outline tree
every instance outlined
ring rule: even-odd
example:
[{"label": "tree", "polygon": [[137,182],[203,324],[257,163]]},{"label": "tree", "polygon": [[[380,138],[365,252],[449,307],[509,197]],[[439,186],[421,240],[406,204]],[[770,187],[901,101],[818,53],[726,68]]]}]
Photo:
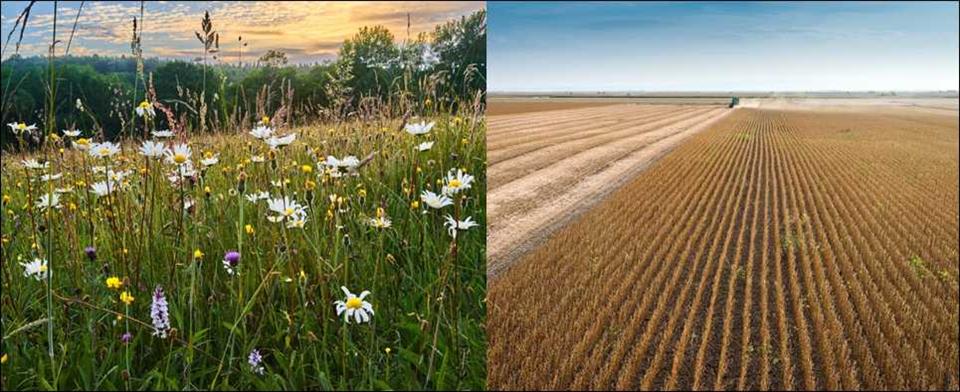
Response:
[{"label": "tree", "polygon": [[362,27],[358,33],[344,42],[339,51],[338,63],[349,68],[352,79],[350,86],[354,93],[360,96],[378,96],[385,97],[389,92],[389,85],[396,73],[396,67],[399,62],[399,52],[394,42],[394,36],[384,26]]},{"label": "tree", "polygon": [[258,62],[268,67],[280,67],[288,65],[288,59],[285,52],[278,50],[270,49],[259,58]]}]

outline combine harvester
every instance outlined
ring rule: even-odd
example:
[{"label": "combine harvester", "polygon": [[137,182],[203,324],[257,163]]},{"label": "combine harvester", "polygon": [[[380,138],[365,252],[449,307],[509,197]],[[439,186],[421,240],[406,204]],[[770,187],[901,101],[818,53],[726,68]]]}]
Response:
[{"label": "combine harvester", "polygon": [[739,97],[735,96],[731,98],[731,101],[728,107],[731,108],[733,108],[738,105],[740,100]]}]

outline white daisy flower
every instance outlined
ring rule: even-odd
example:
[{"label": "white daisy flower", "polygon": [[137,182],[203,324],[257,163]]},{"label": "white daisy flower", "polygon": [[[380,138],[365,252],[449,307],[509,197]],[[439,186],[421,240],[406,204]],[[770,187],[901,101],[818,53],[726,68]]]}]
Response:
[{"label": "white daisy flower", "polygon": [[96,158],[108,158],[119,153],[120,151],[120,146],[117,144],[109,142],[105,142],[101,143],[94,143],[90,146],[89,151],[90,155]]},{"label": "white daisy flower", "polygon": [[250,161],[256,163],[261,163],[265,161],[265,157],[261,155],[253,155],[255,156],[251,156]]},{"label": "white daisy flower", "polygon": [[423,191],[421,195],[421,200],[428,206],[435,209],[439,209],[453,204],[452,199],[442,194],[436,194],[430,191]]},{"label": "white daisy flower", "polygon": [[368,223],[371,226],[378,229],[385,229],[393,226],[391,221],[382,208],[377,208],[377,216],[373,218],[369,218]]},{"label": "white daisy flower", "polygon": [[48,181],[60,179],[62,177],[62,173],[56,173],[58,174],[54,174],[42,175],[40,178],[41,181]]},{"label": "white daisy flower", "polygon": [[24,277],[32,277],[38,281],[40,281],[46,278],[49,272],[47,264],[47,260],[36,258],[34,260],[28,263],[20,263],[20,265],[24,267]]},{"label": "white daisy flower", "polygon": [[107,171],[107,176],[111,181],[116,182],[122,182],[125,178],[131,174],[130,170],[113,171],[112,169]]},{"label": "white daisy flower", "polygon": [[142,101],[135,110],[136,114],[141,117],[147,116],[148,117],[155,117],[155,112],[153,106],[150,102],[146,101]]},{"label": "white daisy flower", "polygon": [[290,134],[281,137],[277,137],[273,136],[266,140],[266,142],[270,147],[272,149],[277,149],[281,147],[286,146],[292,143],[296,138],[296,134]]},{"label": "white daisy flower", "polygon": [[49,209],[56,209],[60,208],[60,199],[59,194],[56,193],[48,194],[41,195],[35,207],[41,211],[45,211]]},{"label": "white daisy flower", "polygon": [[465,220],[459,221],[455,219],[452,216],[448,215],[446,217],[446,222],[443,224],[448,228],[448,232],[453,238],[457,238],[457,230],[465,231],[469,229],[478,225],[477,223],[472,220],[472,217],[469,217]]},{"label": "white daisy flower", "polygon": [[102,181],[91,184],[91,188],[93,193],[99,197],[105,196],[116,190],[117,185],[112,181]]},{"label": "white daisy flower", "polygon": [[154,137],[159,139],[164,138],[170,138],[174,136],[174,133],[170,130],[163,130],[159,131],[152,131],[151,133]]},{"label": "white daisy flower", "polygon": [[344,315],[344,321],[349,324],[352,317],[357,323],[369,322],[374,314],[373,306],[364,299],[371,293],[368,291],[363,291],[358,297],[351,292],[344,286],[340,287],[346,296],[346,300],[339,300],[334,302],[338,316]]},{"label": "white daisy flower", "polygon": [[165,150],[166,159],[168,163],[178,165],[183,165],[188,162],[192,154],[191,148],[188,145],[180,143],[182,144],[177,144],[172,147]]},{"label": "white daisy flower", "polygon": [[429,142],[424,142],[419,144],[417,148],[420,152],[426,151],[431,149],[435,142],[431,141]]},{"label": "white daisy flower", "polygon": [[72,193],[74,188],[72,186],[68,186],[66,187],[60,187],[55,189],[54,192],[61,194],[66,193]]},{"label": "white daisy flower", "polygon": [[24,132],[28,134],[37,129],[36,125],[32,124],[28,126],[22,122],[15,122],[6,124],[11,128],[11,129],[14,134],[19,135]]},{"label": "white daisy flower", "polygon": [[272,198],[267,200],[269,210],[279,214],[276,216],[268,217],[269,220],[273,222],[279,222],[284,219],[293,220],[299,215],[306,215],[306,207],[302,206],[297,202],[286,197],[282,198]]},{"label": "white daisy flower", "polygon": [[30,159],[26,159],[21,162],[24,167],[28,169],[35,170],[40,170],[45,169],[49,166],[49,162],[40,163],[36,159],[32,158]]},{"label": "white daisy flower", "polygon": [[215,154],[213,155],[208,157],[201,160],[200,162],[202,166],[207,167],[217,164],[219,161],[219,154]]},{"label": "white daisy flower", "polygon": [[263,192],[247,194],[245,197],[248,201],[252,203],[256,203],[257,201],[267,199],[270,197],[268,192],[264,191]]},{"label": "white daisy flower", "polygon": [[78,138],[78,139],[72,142],[71,143],[71,144],[74,149],[81,150],[85,151],[89,149],[91,145],[89,139],[83,138]]},{"label": "white daisy flower", "polygon": [[144,141],[139,149],[139,153],[144,156],[150,158],[160,158],[164,155],[166,148],[164,143],[155,141]]},{"label": "white daisy flower", "polygon": [[305,212],[301,213],[295,215],[290,218],[286,224],[286,228],[296,228],[300,229],[304,228],[307,220],[307,216]]},{"label": "white daisy flower", "polygon": [[77,130],[69,131],[71,130],[62,130],[63,134],[68,137],[78,137],[81,133],[81,131]]},{"label": "white daisy flower", "polygon": [[260,125],[255,128],[248,133],[254,137],[255,139],[265,140],[269,138],[273,135],[274,130],[268,126]]},{"label": "white daisy flower", "polygon": [[461,170],[457,169],[455,174],[452,168],[448,173],[445,184],[442,189],[442,193],[449,196],[456,194],[463,190],[470,189],[474,178],[473,176],[465,173]]},{"label": "white daisy flower", "polygon": [[430,131],[435,124],[434,122],[426,123],[424,120],[423,122],[406,124],[404,128],[406,132],[412,135],[422,135],[430,132]]}]

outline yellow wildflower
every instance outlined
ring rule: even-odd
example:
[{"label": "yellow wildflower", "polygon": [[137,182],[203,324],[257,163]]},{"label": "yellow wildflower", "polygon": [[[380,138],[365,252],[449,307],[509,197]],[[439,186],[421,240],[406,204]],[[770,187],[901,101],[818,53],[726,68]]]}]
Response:
[{"label": "yellow wildflower", "polygon": [[123,291],[120,295],[120,299],[125,305],[129,305],[134,301],[134,297],[127,292],[128,291]]}]

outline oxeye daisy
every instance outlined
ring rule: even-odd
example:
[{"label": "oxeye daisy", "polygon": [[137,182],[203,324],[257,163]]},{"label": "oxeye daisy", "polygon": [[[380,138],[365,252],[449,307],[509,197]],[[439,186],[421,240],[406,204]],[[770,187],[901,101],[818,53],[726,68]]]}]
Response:
[{"label": "oxeye daisy", "polygon": [[285,219],[291,220],[302,214],[306,215],[306,207],[302,206],[297,202],[286,197],[274,198],[268,199],[268,209],[273,212],[279,214],[275,216],[268,216],[268,220],[275,222],[279,222]]},{"label": "oxeye daisy", "polygon": [[186,164],[189,160],[192,154],[192,150],[188,145],[184,144],[177,144],[170,148],[165,151],[166,158],[168,163],[173,164],[180,166]]},{"label": "oxeye daisy", "polygon": [[144,141],[139,149],[139,153],[144,156],[150,158],[159,158],[163,156],[165,152],[166,148],[162,142],[150,141]]},{"label": "oxeye daisy", "polygon": [[77,130],[62,130],[63,134],[68,137],[78,137],[81,133],[81,131]]},{"label": "oxeye daisy", "polygon": [[119,145],[111,142],[103,142],[101,143],[95,143],[91,145],[88,151],[91,156],[98,158],[109,158],[119,153],[120,149]]},{"label": "oxeye daisy", "polygon": [[373,306],[364,299],[371,293],[368,291],[363,291],[358,297],[350,292],[346,287],[342,286],[341,289],[346,296],[345,300],[339,300],[334,302],[338,317],[343,315],[345,322],[350,323],[351,317],[358,323],[369,322],[374,314]]},{"label": "oxeye daisy", "polygon": [[474,177],[471,175],[464,173],[461,169],[456,169],[456,173],[452,168],[448,173],[445,180],[445,184],[442,189],[442,193],[449,196],[454,195],[464,190],[471,188]]},{"label": "oxeye daisy", "polygon": [[375,218],[369,218],[368,223],[371,226],[378,229],[385,229],[391,227],[392,223],[388,216],[386,214],[383,208],[378,208],[377,213]]},{"label": "oxeye daisy", "polygon": [[295,215],[288,220],[286,224],[286,228],[297,228],[301,229],[305,227],[305,224],[307,220],[307,216],[305,212],[301,213]]},{"label": "oxeye daisy", "polygon": [[32,158],[30,159],[26,159],[21,161],[23,167],[33,170],[40,170],[45,169],[49,166],[49,162],[40,163],[36,159]]},{"label": "oxeye daisy", "polygon": [[431,141],[429,142],[424,142],[419,144],[417,148],[420,152],[426,151],[431,149],[434,144],[435,143]]},{"label": "oxeye daisy", "polygon": [[40,176],[40,180],[45,182],[50,181],[57,180],[61,178],[63,174],[61,173],[58,173],[54,174],[48,174]]},{"label": "oxeye daisy", "polygon": [[138,116],[143,117],[154,117],[155,113],[154,109],[151,103],[147,101],[143,101],[134,109]]},{"label": "oxeye daisy", "polygon": [[423,191],[421,195],[421,200],[428,206],[435,209],[439,209],[453,204],[452,199],[442,194],[436,194],[430,191]]},{"label": "oxeye daisy", "polygon": [[114,181],[101,181],[90,185],[93,193],[98,196],[101,197],[108,195],[116,189],[117,185]]},{"label": "oxeye daisy", "polygon": [[273,136],[266,140],[267,145],[271,147],[270,148],[275,150],[288,145],[292,143],[296,138],[296,134],[291,134],[280,137]]},{"label": "oxeye daisy", "polygon": [[249,202],[254,203],[255,203],[260,200],[269,199],[269,193],[264,191],[263,192],[247,194],[246,193],[245,197]]},{"label": "oxeye daisy", "polygon": [[7,124],[11,129],[14,134],[19,135],[23,133],[28,133],[28,134],[37,129],[36,124],[27,125],[23,122],[15,122],[13,123],[9,123]]},{"label": "oxeye daisy", "polygon": [[60,201],[59,194],[55,193],[47,194],[41,195],[39,199],[36,204],[36,208],[42,211],[45,211],[51,209],[56,209],[60,208]]},{"label": "oxeye daisy", "polygon": [[35,259],[28,263],[19,263],[24,269],[24,277],[33,277],[35,280],[40,281],[46,278],[48,273],[49,273],[47,264],[47,260],[38,258],[33,258]]},{"label": "oxeye daisy", "polygon": [[91,144],[88,138],[79,138],[72,142],[73,149],[74,148],[80,150],[88,150]]},{"label": "oxeye daisy", "polygon": [[163,130],[159,131],[152,131],[151,133],[154,137],[159,139],[162,138],[169,138],[174,136],[173,132],[169,130]]},{"label": "oxeye daisy", "polygon": [[472,217],[469,217],[465,220],[455,220],[452,216],[448,215],[446,217],[446,222],[443,224],[448,228],[448,232],[453,238],[457,238],[457,230],[463,231],[467,230],[478,225],[477,223],[472,220]]},{"label": "oxeye daisy", "polygon": [[261,125],[256,127],[250,131],[250,135],[257,139],[264,140],[269,139],[273,134],[273,129],[265,125]]},{"label": "oxeye daisy", "polygon": [[427,123],[423,121],[419,123],[412,123],[404,125],[404,130],[408,133],[412,135],[422,135],[430,132],[430,131],[435,124],[434,122]]},{"label": "oxeye daisy", "polygon": [[217,164],[219,161],[219,154],[211,154],[211,155],[204,157],[200,162],[202,166],[207,167]]}]

